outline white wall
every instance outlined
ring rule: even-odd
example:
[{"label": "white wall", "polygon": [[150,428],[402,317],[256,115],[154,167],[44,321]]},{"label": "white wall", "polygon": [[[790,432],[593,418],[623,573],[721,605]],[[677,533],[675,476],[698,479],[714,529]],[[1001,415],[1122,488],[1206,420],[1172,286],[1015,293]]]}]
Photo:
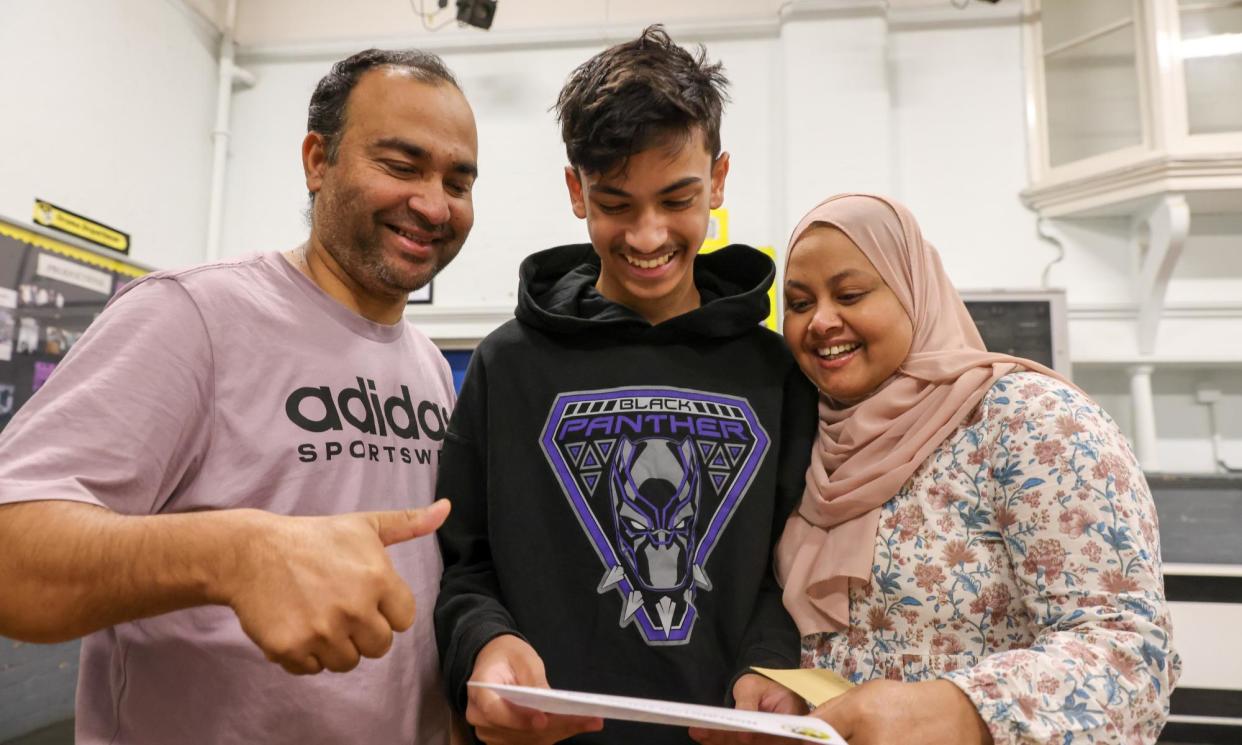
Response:
[{"label": "white wall", "polygon": [[1037,287],[1042,270],[1056,255],[1055,249],[1037,238],[1034,215],[1020,203],[1017,193],[1028,185],[1024,132],[1023,73],[1019,30],[1016,23],[985,24],[963,29],[939,24],[912,27],[892,34],[890,54],[893,74],[896,163],[895,193],[916,213],[926,237],[941,251],[947,271],[959,286],[968,288]]},{"label": "white wall", "polygon": [[6,143],[0,163],[0,214],[29,223],[36,196],[131,234],[133,259],[159,267],[181,266],[201,260],[205,230],[215,78],[215,43],[212,29],[176,0],[5,0],[0,5],[0,66],[5,104],[0,121],[0,142]]}]

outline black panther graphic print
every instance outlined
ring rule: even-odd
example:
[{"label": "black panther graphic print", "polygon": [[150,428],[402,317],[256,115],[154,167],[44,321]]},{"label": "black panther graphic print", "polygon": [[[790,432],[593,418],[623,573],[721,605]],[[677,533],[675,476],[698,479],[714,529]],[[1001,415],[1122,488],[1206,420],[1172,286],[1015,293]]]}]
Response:
[{"label": "black panther graphic print", "polygon": [[618,592],[622,600],[621,627],[633,623],[648,645],[687,644],[698,616],[695,594],[713,589],[705,564],[744,497],[768,449],[769,439],[746,399],[680,388],[635,387],[561,394],[555,401],[541,437],[541,445],[576,517],[604,567],[597,593]]}]

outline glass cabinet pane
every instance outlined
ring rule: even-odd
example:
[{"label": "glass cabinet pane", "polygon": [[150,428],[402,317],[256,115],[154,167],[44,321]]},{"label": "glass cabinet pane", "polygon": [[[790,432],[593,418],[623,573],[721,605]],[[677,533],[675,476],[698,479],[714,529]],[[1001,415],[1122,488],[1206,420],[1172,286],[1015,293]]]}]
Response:
[{"label": "glass cabinet pane", "polygon": [[1044,50],[1052,49],[1092,31],[1110,26],[1117,22],[1133,19],[1133,0],[1042,0],[1040,15]]},{"label": "glass cabinet pane", "polygon": [[1184,64],[1189,134],[1200,134],[1242,131],[1242,3],[1180,0],[1181,43],[1180,48]]},{"label": "glass cabinet pane", "polygon": [[[1144,136],[1140,102],[1135,25],[1112,21],[1113,29],[1079,26],[1080,31],[1058,46],[1044,42],[1044,66],[1050,165],[1056,166],[1143,143]],[[1081,8],[1096,4],[1077,1],[1044,1],[1042,8],[1044,30],[1051,21],[1055,28],[1063,29],[1069,24],[1065,17],[1084,18]]]}]

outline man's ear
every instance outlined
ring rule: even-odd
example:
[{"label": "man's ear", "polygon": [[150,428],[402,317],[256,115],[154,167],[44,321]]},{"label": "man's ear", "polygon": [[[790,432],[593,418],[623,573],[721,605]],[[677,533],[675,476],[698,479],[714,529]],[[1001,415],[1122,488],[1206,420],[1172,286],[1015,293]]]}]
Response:
[{"label": "man's ear", "polygon": [[722,206],[724,198],[724,188],[729,169],[729,153],[723,151],[717,158],[712,167],[710,205],[711,209],[717,209]]},{"label": "man's ear", "polygon": [[575,215],[580,219],[585,219],[587,214],[582,184],[577,169],[572,166],[566,166],[564,170],[566,184],[569,194],[572,209]]},{"label": "man's ear", "polygon": [[304,139],[302,145],[302,158],[307,190],[312,193],[317,193],[322,186],[324,173],[328,165],[327,150],[327,143],[321,134],[314,132],[309,132]]}]

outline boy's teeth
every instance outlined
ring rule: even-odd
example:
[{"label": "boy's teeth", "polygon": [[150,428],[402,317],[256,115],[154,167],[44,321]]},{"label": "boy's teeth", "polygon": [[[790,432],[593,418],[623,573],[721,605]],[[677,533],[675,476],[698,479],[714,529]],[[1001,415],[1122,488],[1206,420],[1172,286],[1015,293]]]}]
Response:
[{"label": "boy's teeth", "polygon": [[819,348],[816,353],[822,357],[831,357],[840,355],[855,350],[861,345],[857,343],[850,343],[848,344],[834,345],[829,347]]},{"label": "boy's teeth", "polygon": [[625,256],[626,260],[633,265],[640,268],[649,269],[656,268],[665,264],[672,258],[672,252],[651,260],[642,260],[627,254]]}]

